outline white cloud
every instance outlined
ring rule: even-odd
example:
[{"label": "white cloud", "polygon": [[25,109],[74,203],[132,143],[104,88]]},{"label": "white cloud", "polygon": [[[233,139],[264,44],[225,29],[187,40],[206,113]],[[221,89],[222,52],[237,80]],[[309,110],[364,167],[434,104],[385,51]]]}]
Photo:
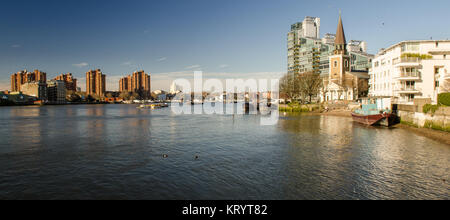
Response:
[{"label": "white cloud", "polygon": [[156,60],[159,62],[161,62],[167,60],[167,57],[162,57]]},{"label": "white cloud", "polygon": [[128,61],[123,63],[120,65],[127,66],[130,68],[138,68],[138,66],[132,61]]},{"label": "white cloud", "polygon": [[73,66],[80,68],[88,66],[89,64],[85,62],[84,62],[77,64],[73,64]]},{"label": "white cloud", "polygon": [[184,69],[188,69],[187,70],[193,69],[197,69],[201,67],[200,65],[191,65],[193,66],[189,66]]},{"label": "white cloud", "polygon": [[224,68],[228,68],[230,66],[226,64],[223,64],[219,66],[219,68],[224,69]]},{"label": "white cloud", "polygon": [[22,46],[18,44],[11,45],[12,48],[18,48],[22,47]]}]

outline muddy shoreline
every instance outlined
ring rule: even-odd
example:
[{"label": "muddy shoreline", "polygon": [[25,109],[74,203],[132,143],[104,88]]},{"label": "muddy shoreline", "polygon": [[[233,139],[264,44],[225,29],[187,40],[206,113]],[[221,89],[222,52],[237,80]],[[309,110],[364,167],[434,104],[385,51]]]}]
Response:
[{"label": "muddy shoreline", "polygon": [[[439,142],[442,143],[446,144],[450,146],[450,136],[449,132],[441,131],[428,128],[419,128],[410,126],[403,124],[398,124],[393,126],[395,128],[406,129],[418,135],[425,137],[430,138]],[[314,114],[328,116],[349,117],[352,117],[351,111],[341,110],[337,110],[333,111],[324,113],[316,113]]]}]

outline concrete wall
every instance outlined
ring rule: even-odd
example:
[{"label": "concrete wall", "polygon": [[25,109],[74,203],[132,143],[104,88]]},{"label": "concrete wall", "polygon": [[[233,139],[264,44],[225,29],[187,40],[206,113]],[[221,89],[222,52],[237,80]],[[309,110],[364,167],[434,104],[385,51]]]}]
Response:
[{"label": "concrete wall", "polygon": [[398,106],[398,110],[400,111],[413,112],[417,112],[418,110],[417,106],[413,105],[405,105],[399,104]]},{"label": "concrete wall", "polygon": [[428,121],[429,124],[431,122],[436,125],[446,128],[450,127],[450,107],[441,107],[441,108],[432,115],[433,114],[427,114],[419,112],[407,111],[403,110],[399,110],[398,115],[400,117],[402,121],[415,124],[419,127],[424,127]]},{"label": "concrete wall", "polygon": [[432,99],[430,98],[417,98],[415,99],[414,100],[414,105],[417,106],[417,110],[416,111],[418,112],[423,113],[423,107],[427,104],[432,104]]}]

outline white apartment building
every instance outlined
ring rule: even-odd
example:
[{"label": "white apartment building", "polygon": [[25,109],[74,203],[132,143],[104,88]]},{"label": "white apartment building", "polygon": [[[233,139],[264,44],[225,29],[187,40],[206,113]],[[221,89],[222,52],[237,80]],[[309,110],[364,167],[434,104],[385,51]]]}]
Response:
[{"label": "white apartment building", "polygon": [[372,62],[372,67],[369,71],[370,80],[369,81],[369,97],[376,99],[379,109],[391,108],[392,104],[413,104],[415,98],[430,98],[434,104],[437,103],[437,97],[439,93],[448,92],[450,84],[450,40],[424,40],[422,41],[404,41],[394,45],[386,49],[381,49]]}]

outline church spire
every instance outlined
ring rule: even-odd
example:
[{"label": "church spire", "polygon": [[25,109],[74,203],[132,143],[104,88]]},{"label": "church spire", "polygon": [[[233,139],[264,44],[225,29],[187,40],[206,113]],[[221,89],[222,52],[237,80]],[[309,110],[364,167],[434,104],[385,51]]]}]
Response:
[{"label": "church spire", "polygon": [[346,49],[346,41],[344,29],[342,19],[341,13],[340,11],[338,27],[337,29],[335,43],[336,49],[336,53],[345,53]]}]

